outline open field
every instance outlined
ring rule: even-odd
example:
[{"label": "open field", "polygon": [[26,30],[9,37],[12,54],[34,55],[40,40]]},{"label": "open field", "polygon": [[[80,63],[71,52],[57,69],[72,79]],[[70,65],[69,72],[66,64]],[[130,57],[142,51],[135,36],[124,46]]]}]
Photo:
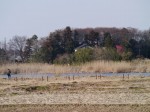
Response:
[{"label": "open field", "polygon": [[122,76],[104,76],[100,77],[90,76],[84,76],[78,77],[70,77],[70,80],[66,77],[52,77],[47,80],[46,78],[42,80],[41,78],[29,79],[20,79],[22,78],[16,80],[12,79],[8,80],[9,79],[0,79],[0,112],[42,112],[40,111],[47,112],[103,112],[121,112],[119,111],[126,112],[150,112],[150,77],[132,76],[128,79],[126,75],[123,80]]},{"label": "open field", "polygon": [[1,112],[149,112],[150,110],[150,105],[129,105],[131,104],[125,105],[97,105],[99,104],[95,105],[91,105],[77,104],[61,104],[55,105],[51,104],[53,105],[13,105],[9,106],[11,105],[0,106],[0,108]]},{"label": "open field", "polygon": [[9,64],[1,65],[0,70],[0,74],[4,74],[6,73],[8,68],[11,69],[12,72],[16,74],[19,73],[52,73],[57,75],[65,73],[73,73],[90,72],[94,73],[97,72],[101,73],[108,72],[118,73],[133,72],[150,72],[150,60],[136,60],[134,61],[128,62],[120,61],[122,62],[104,61],[96,61],[87,63],[80,65],[53,65],[38,63],[19,64]]},{"label": "open field", "polygon": [[71,79],[69,80],[63,77],[51,78],[47,81],[45,78],[42,82],[41,79],[27,79],[25,80],[19,79],[16,81],[12,79],[10,80],[4,79],[0,79],[0,104],[2,105],[13,104],[150,104],[150,77],[139,77],[133,76],[128,79],[125,76],[124,82],[121,77],[108,76],[106,77],[107,76],[99,78],[91,77],[75,77],[75,80]]}]

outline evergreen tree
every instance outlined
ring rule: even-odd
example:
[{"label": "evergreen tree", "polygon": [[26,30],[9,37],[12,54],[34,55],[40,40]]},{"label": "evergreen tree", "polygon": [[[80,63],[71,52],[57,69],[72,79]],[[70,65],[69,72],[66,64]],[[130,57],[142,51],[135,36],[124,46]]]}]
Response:
[{"label": "evergreen tree", "polygon": [[88,45],[93,46],[98,45],[99,37],[99,33],[94,31],[93,29],[90,33],[85,35],[85,41]]},{"label": "evergreen tree", "polygon": [[66,27],[66,29],[64,31],[64,36],[63,34],[64,38],[64,42],[63,45],[64,43],[64,48],[66,53],[70,53],[74,52],[74,42],[72,36],[72,32],[70,27]]},{"label": "evergreen tree", "polygon": [[26,45],[24,49],[24,56],[26,61],[29,61],[29,58],[32,56],[30,55],[34,55],[34,53],[36,53],[38,49],[37,44],[38,40],[37,39],[39,38],[35,35],[32,36],[32,37],[26,40]]},{"label": "evergreen tree", "polygon": [[78,47],[79,45],[79,34],[77,30],[75,30],[74,33],[74,47]]},{"label": "evergreen tree", "polygon": [[114,47],[114,45],[113,41],[111,37],[111,34],[107,32],[107,33],[104,34],[104,47],[110,48]]}]

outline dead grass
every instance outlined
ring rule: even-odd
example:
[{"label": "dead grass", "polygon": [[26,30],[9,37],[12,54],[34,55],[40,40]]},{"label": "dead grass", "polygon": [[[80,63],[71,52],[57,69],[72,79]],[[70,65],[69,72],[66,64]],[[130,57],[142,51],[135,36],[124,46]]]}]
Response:
[{"label": "dead grass", "polygon": [[75,70],[76,66],[74,69],[74,66],[62,65],[64,66],[60,65],[54,65],[39,63],[29,63],[27,64],[10,64],[2,65],[0,68],[0,73],[4,74],[5,73],[6,73],[8,68],[11,69],[12,73],[16,73],[14,74],[21,73],[27,73],[25,74],[30,73],[51,73],[59,75],[59,74],[68,73],[72,73],[76,72],[76,68]]},{"label": "dead grass", "polygon": [[12,72],[17,74],[18,73],[27,73],[25,74],[32,73],[51,73],[55,74],[59,76],[60,74],[67,73],[71,73],[88,72],[93,72],[91,73],[100,72],[98,73],[105,72],[121,73],[130,72],[150,72],[150,60],[135,60],[131,62],[120,61],[122,62],[106,61],[97,61],[91,62],[76,66],[70,65],[53,65],[40,63],[36,63],[20,64],[11,64],[1,65],[0,69],[0,73],[2,74],[6,73],[6,72],[8,68],[12,70]]},{"label": "dead grass", "polygon": [[51,93],[56,92],[71,93],[94,92],[113,93],[119,92],[123,92],[128,93],[126,92],[135,93],[150,93],[150,77],[140,78],[142,77],[134,76],[130,77],[130,79],[129,79],[126,77],[125,77],[123,82],[122,77],[118,76],[106,76],[108,77],[104,77],[96,79],[96,77],[75,77],[75,79],[67,79],[63,77],[55,78],[49,78],[49,80],[44,79],[44,81],[43,81],[40,79],[28,79],[23,81],[20,79],[17,81],[13,80],[8,80],[0,79],[0,92],[1,96],[4,95],[4,96],[9,94],[10,95],[20,94],[33,93]]},{"label": "dead grass", "polygon": [[131,72],[133,68],[132,69],[131,62],[120,62],[106,61],[94,61],[96,62],[88,63],[86,64],[81,67],[82,68],[81,71],[84,72],[88,71],[91,72],[98,72],[102,73],[100,72],[104,73],[107,72],[120,73]]},{"label": "dead grass", "polygon": [[[109,76],[96,79],[95,77],[76,77],[75,80],[71,79],[70,80],[60,76],[57,80],[54,78],[50,78],[49,81],[38,79],[29,79],[23,80],[19,79],[18,81],[10,80],[0,79],[0,112],[38,112],[42,111],[47,112],[100,112],[98,111],[105,112],[121,112],[119,111],[126,112],[149,112],[150,101],[149,97],[150,91],[150,77],[146,77],[142,78],[137,76],[132,76],[128,80],[126,76],[123,82],[122,77],[116,76]],[[91,103],[97,101],[100,100],[100,102],[96,103]],[[85,103],[84,99],[88,99]],[[77,103],[68,103],[69,102],[75,102]],[[11,105],[5,105],[9,103]],[[19,105],[23,103],[25,105]],[[61,103],[64,101],[66,103]]]},{"label": "dead grass", "polygon": [[133,105],[130,104],[126,105],[91,105],[75,104],[59,104],[57,105],[6,105],[0,106],[0,108],[1,112],[149,112],[150,108],[150,105],[135,105],[137,104]]}]

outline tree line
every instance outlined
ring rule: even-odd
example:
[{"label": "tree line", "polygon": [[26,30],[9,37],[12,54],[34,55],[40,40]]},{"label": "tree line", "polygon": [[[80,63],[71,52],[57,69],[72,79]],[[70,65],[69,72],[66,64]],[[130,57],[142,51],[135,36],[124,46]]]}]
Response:
[{"label": "tree line", "polygon": [[113,60],[117,61],[124,60],[130,60],[138,58],[150,58],[150,28],[149,30],[141,31],[137,29],[133,28],[99,28],[71,29],[68,25],[65,29],[57,30],[53,32],[51,32],[49,36],[42,38],[38,38],[37,35],[33,35],[32,37],[28,38],[24,36],[14,36],[8,43],[4,43],[3,48],[1,44],[0,53],[0,63],[9,62],[15,62],[19,61],[24,62],[33,62],[54,63],[65,64],[82,63],[93,60]]}]

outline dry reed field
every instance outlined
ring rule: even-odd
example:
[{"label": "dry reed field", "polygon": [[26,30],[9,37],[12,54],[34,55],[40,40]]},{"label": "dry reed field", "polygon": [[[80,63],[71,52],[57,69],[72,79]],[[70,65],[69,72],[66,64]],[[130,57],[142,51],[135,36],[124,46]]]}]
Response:
[{"label": "dry reed field", "polygon": [[127,62],[123,61],[119,62],[107,61],[96,61],[87,63],[80,65],[53,65],[40,63],[36,63],[18,64],[9,64],[1,65],[0,70],[0,74],[5,74],[8,68],[11,69],[13,73],[17,74],[18,73],[27,73],[25,74],[32,73],[52,73],[57,75],[65,73],[73,73],[90,72],[94,73],[97,72],[101,73],[108,72],[116,73],[137,72],[150,72],[150,60],[134,60],[136,61]]}]

